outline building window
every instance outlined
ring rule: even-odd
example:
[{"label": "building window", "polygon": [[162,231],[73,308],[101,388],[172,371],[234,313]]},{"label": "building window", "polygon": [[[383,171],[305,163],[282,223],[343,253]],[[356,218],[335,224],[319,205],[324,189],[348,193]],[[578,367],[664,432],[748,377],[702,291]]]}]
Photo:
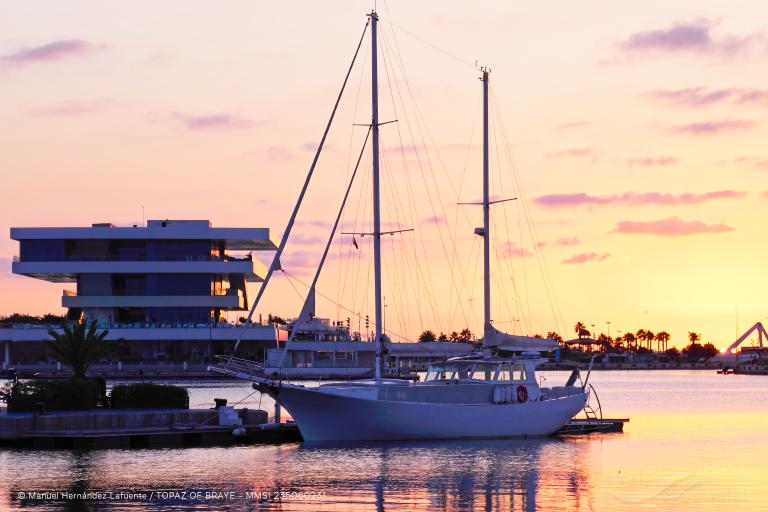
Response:
[{"label": "building window", "polygon": [[65,261],[65,245],[64,240],[20,240],[20,260],[33,262],[54,261]]}]

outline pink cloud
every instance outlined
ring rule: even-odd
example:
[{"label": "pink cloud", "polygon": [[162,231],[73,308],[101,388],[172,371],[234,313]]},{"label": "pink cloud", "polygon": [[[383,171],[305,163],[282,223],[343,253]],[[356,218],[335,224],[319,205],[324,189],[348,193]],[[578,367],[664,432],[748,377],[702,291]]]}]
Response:
[{"label": "pink cloud", "polygon": [[582,121],[575,121],[556,126],[555,129],[560,131],[564,131],[577,128],[581,128],[586,127],[591,125],[591,123]]},{"label": "pink cloud", "polygon": [[268,160],[288,160],[293,158],[293,154],[286,149],[280,146],[271,146],[266,149],[265,153]]},{"label": "pink cloud", "polygon": [[92,44],[78,39],[70,39],[56,41],[40,46],[23,49],[17,52],[0,57],[0,62],[7,67],[23,66],[34,63],[53,62],[71,57],[81,56],[91,52],[96,48]]},{"label": "pink cloud", "polygon": [[730,131],[746,131],[756,127],[760,122],[756,120],[742,120],[729,119],[721,121],[714,121],[694,123],[675,126],[671,128],[673,132],[697,136],[713,135]]},{"label": "pink cloud", "polygon": [[570,237],[566,238],[560,238],[555,241],[553,245],[559,247],[563,247],[579,245],[580,243],[579,239],[575,237]]},{"label": "pink cloud", "polygon": [[692,193],[675,194],[654,192],[644,193],[629,192],[619,195],[611,195],[597,196],[584,193],[566,194],[554,194],[537,197],[534,202],[544,207],[553,208],[590,205],[588,206],[600,206],[616,204],[628,206],[696,204],[718,199],[734,199],[743,197],[748,194],[743,191],[723,190],[698,194]]},{"label": "pink cloud", "polygon": [[711,54],[722,56],[733,56],[757,48],[765,48],[766,38],[763,33],[754,33],[742,35],[719,35],[714,33],[715,23],[704,18],[692,21],[675,24],[669,27],[638,32],[630,35],[626,40],[619,43],[618,47],[621,52],[632,54],[657,53],[688,53]]},{"label": "pink cloud", "polygon": [[289,240],[289,244],[304,245],[318,245],[328,240],[316,235],[306,235],[297,233],[291,235]]},{"label": "pink cloud", "polygon": [[762,89],[742,89],[738,97],[733,102],[743,105],[751,105],[768,106],[768,90]]},{"label": "pink cloud", "polygon": [[317,220],[299,220],[295,223],[300,226],[304,226],[321,229],[328,230],[333,226],[330,222]]},{"label": "pink cloud", "polygon": [[253,121],[224,113],[214,113],[214,114],[195,116],[180,116],[185,126],[191,130],[210,130],[233,129],[239,129],[248,128],[254,125]]},{"label": "pink cloud", "polygon": [[679,163],[679,159],[675,157],[665,156],[661,156],[657,157],[637,157],[626,159],[626,165],[630,167],[645,167],[643,168],[666,166],[674,165]]},{"label": "pink cloud", "polygon": [[768,198],[768,191],[763,191],[762,194],[763,197]]},{"label": "pink cloud", "polygon": [[645,93],[646,96],[658,102],[674,106],[693,107],[707,106],[728,101],[733,104],[753,106],[768,106],[768,90],[749,88],[728,88],[711,90],[705,87],[697,87],[672,90],[655,90]]},{"label": "pink cloud", "polygon": [[504,257],[511,257],[528,258],[534,255],[530,250],[521,247],[517,244],[509,241],[502,244],[502,249]]},{"label": "pink cloud", "polygon": [[546,153],[548,158],[561,158],[565,157],[574,158],[583,158],[593,156],[595,156],[595,152],[593,148],[589,147],[583,147],[581,148],[573,148],[565,150],[550,153]]},{"label": "pink cloud", "polygon": [[582,264],[592,262],[601,262],[606,260],[611,255],[608,253],[599,254],[594,252],[589,253],[584,253],[575,255],[561,261],[561,263],[566,264]]},{"label": "pink cloud", "polygon": [[727,165],[732,163],[741,164],[745,164],[753,166],[760,169],[768,169],[768,158],[757,156],[740,156],[733,159],[720,161],[717,163]]},{"label": "pink cloud", "polygon": [[112,102],[108,99],[99,99],[87,101],[68,101],[46,107],[38,108],[31,110],[31,114],[43,116],[78,116],[93,113],[102,110]]},{"label": "pink cloud", "polygon": [[627,234],[648,234],[671,237],[710,233],[720,233],[732,231],[732,227],[725,224],[709,224],[699,221],[685,221],[675,217],[665,219],[643,222],[623,221],[616,224],[615,232]]},{"label": "pink cloud", "polygon": [[389,153],[397,153],[414,154],[420,152],[424,152],[427,150],[426,146],[422,144],[416,145],[409,145],[405,144],[401,146],[397,145],[389,146],[383,149]]},{"label": "pink cloud", "polygon": [[436,225],[441,224],[446,224],[447,222],[446,218],[444,216],[440,215],[438,216],[434,216],[423,218],[420,223],[427,224],[432,224]]}]

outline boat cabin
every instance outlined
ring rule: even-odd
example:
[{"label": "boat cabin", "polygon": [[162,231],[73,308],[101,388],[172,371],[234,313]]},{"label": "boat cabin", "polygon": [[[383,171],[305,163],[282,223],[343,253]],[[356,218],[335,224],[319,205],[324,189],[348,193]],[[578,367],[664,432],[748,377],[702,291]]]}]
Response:
[{"label": "boat cabin", "polygon": [[519,382],[535,383],[535,367],[546,360],[537,358],[538,359],[506,360],[449,360],[430,366],[423,382],[446,381],[444,380],[467,381],[500,382],[508,383]]}]

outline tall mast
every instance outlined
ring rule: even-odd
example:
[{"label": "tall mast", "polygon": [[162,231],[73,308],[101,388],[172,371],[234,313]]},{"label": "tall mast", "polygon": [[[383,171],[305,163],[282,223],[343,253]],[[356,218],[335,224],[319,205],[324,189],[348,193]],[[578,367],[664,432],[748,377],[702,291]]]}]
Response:
[{"label": "tall mast", "polygon": [[377,380],[381,379],[382,367],[382,328],[383,324],[381,278],[381,238],[380,215],[379,168],[379,134],[378,111],[377,54],[377,27],[378,17],[376,12],[372,11],[370,15],[372,30],[372,57],[371,61],[372,67],[372,120],[371,125],[372,129],[373,169],[373,232],[374,254],[375,298],[375,341],[376,345],[375,376]]},{"label": "tall mast", "polygon": [[489,220],[490,212],[489,187],[489,155],[488,102],[489,73],[487,68],[481,68],[483,73],[481,79],[483,83],[483,199],[482,203],[483,211],[483,241],[484,253],[483,257],[484,271],[484,341],[488,340],[488,337],[491,331],[491,305],[490,282],[490,224]]}]

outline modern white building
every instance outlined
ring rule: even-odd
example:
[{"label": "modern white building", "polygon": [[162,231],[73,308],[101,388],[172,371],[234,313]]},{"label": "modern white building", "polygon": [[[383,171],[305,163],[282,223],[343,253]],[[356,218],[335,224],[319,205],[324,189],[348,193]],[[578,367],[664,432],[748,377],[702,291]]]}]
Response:
[{"label": "modern white building", "polygon": [[[214,228],[208,220],[149,220],[146,226],[118,227],[108,223],[94,224],[90,227],[11,228],[10,237],[19,242],[20,252],[11,265],[13,273],[56,283],[72,283],[72,289],[64,291],[61,302],[69,318],[96,321],[100,328],[110,330],[109,338],[126,340],[131,351],[122,358],[135,362],[161,361],[203,364],[226,343],[235,342],[242,329],[226,323],[223,313],[227,311],[246,312],[249,308],[246,282],[260,282],[266,270],[264,264],[252,256],[254,251],[272,251],[276,249],[267,228]],[[16,326],[0,329],[0,341],[5,341],[4,366],[19,363],[43,363],[46,359],[44,341],[49,339],[46,326]],[[266,344],[274,344],[280,334],[274,326],[257,324],[246,329],[241,352],[262,351]],[[262,346],[248,345],[248,340],[265,342]]]}]

